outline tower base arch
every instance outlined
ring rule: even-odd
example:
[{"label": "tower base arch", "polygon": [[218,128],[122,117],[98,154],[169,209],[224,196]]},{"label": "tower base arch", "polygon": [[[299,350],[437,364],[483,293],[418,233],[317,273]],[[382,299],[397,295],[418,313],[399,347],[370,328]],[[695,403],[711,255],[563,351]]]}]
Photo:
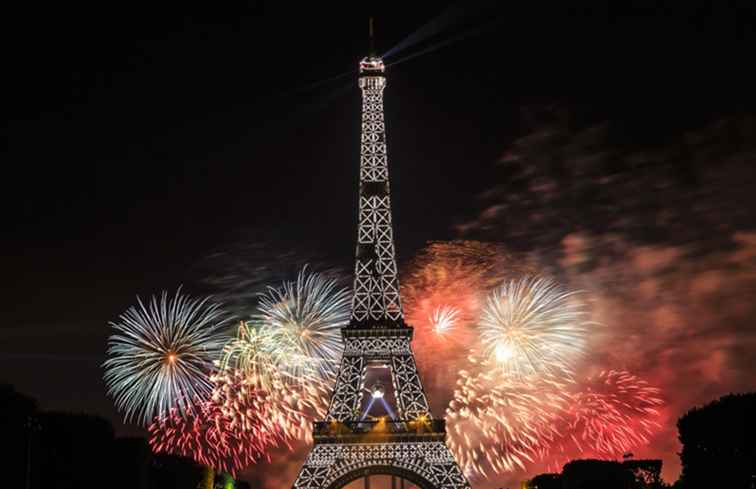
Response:
[{"label": "tower base arch", "polygon": [[440,441],[392,443],[316,444],[308,456],[293,486],[294,489],[338,489],[358,478],[373,474],[382,474],[398,476],[411,482],[423,489],[454,489],[470,487],[445,444]]}]

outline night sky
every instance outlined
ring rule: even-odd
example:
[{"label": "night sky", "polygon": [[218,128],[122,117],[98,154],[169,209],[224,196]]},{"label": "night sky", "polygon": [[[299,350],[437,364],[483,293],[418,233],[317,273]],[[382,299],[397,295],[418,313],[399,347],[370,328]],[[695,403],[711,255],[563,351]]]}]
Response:
[{"label": "night sky", "polygon": [[[208,278],[249,259],[249,247],[255,248],[255,267],[291,253],[349,270],[354,248],[358,168],[360,99],[356,81],[357,61],[367,53],[367,16],[375,15],[378,51],[389,52],[385,104],[397,252],[402,267],[430,240],[476,239],[501,243],[512,252],[526,254],[562,280],[592,292],[601,321],[620,337],[603,332],[595,354],[603,360],[613,355],[663,387],[670,401],[665,433],[646,452],[675,464],[674,419],[687,408],[733,390],[753,390],[756,376],[747,348],[756,344],[752,298],[756,288],[756,117],[750,76],[756,27],[756,8],[720,8],[693,1],[683,9],[648,7],[553,7],[547,3],[527,9],[463,2],[445,8],[440,2],[342,8],[275,3],[93,3],[17,5],[4,13],[4,123],[2,269],[6,278],[0,345],[0,378],[39,400],[43,408],[102,414],[113,421],[119,433],[142,433],[123,424],[105,393],[101,369],[110,322],[140,297],[183,285],[192,293],[217,292]],[[608,336],[627,339],[625,353],[610,349]],[[683,378],[708,373],[702,389]]]}]

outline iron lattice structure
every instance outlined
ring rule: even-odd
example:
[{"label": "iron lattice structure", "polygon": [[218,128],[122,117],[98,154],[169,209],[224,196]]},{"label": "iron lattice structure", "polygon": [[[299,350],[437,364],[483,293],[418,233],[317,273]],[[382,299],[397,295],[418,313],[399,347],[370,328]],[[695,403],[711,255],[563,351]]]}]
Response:
[{"label": "iron lattice structure", "polygon": [[[433,418],[417,369],[411,346],[412,328],[405,323],[402,311],[392,226],[383,101],[383,92],[386,85],[383,61],[372,54],[361,61],[359,83],[362,93],[362,123],[360,165],[359,214],[352,317],[349,325],[343,329],[345,348],[326,419],[315,423],[313,430],[314,445],[293,485],[294,489],[336,489],[357,478],[376,473],[389,474],[409,480],[424,489],[441,488],[445,489],[470,488],[469,484],[445,443],[445,425],[443,420]],[[379,363],[390,369],[398,418],[387,422],[361,419],[359,411],[365,389],[365,379],[368,365]]]}]

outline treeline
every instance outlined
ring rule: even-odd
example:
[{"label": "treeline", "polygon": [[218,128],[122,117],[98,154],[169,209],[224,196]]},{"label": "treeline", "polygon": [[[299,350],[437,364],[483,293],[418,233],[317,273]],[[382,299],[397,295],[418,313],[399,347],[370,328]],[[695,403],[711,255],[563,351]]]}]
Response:
[{"label": "treeline", "polygon": [[[167,455],[156,455],[151,452],[146,439],[116,437],[112,425],[103,418],[91,415],[40,411],[35,400],[16,391],[10,384],[0,384],[0,429],[6,449],[0,481],[0,487],[27,489],[78,489],[90,487],[101,487],[111,489],[182,489],[198,487],[205,474],[204,468],[187,458]],[[236,489],[250,488],[245,482],[235,482]],[[219,478],[218,482],[228,487],[228,479]]]},{"label": "treeline", "polygon": [[662,460],[627,460],[622,462],[603,460],[575,460],[566,464],[560,474],[542,474],[533,478],[526,483],[527,489],[591,489],[595,488],[608,489],[614,488],[621,489],[660,489],[669,487],[662,482],[661,475]]}]

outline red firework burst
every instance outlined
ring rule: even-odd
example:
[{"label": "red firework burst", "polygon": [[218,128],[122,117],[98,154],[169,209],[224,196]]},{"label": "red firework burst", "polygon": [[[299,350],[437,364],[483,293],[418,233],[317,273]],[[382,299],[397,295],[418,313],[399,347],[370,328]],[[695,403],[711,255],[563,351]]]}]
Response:
[{"label": "red firework burst", "polygon": [[[151,448],[156,452],[171,453],[189,457],[216,470],[229,472],[233,475],[263,457],[267,457],[268,450],[283,443],[290,447],[289,442],[294,439],[305,438],[311,418],[303,416],[303,411],[321,398],[291,391],[273,375],[271,385],[263,388],[259,378],[252,376],[248,377],[236,370],[228,370],[212,375],[213,393],[210,400],[200,404],[199,408],[183,415],[173,409],[169,415],[157,420],[149,427]],[[316,412],[319,405],[311,407]]]},{"label": "red firework burst", "polygon": [[550,455],[550,468],[557,468],[568,459],[588,455],[599,458],[616,458],[636,448],[648,444],[650,438],[661,426],[656,420],[660,414],[659,409],[664,403],[660,396],[660,389],[649,385],[646,381],[626,371],[620,370],[609,370],[590,377],[580,384],[580,390],[570,396],[571,400],[559,418],[565,421],[558,429],[560,436],[554,440]]},{"label": "red firework burst", "polygon": [[264,455],[270,440],[264,437],[256,437],[250,432],[235,429],[223,414],[218,406],[211,401],[199,404],[197,408],[183,415],[173,408],[170,414],[154,422],[149,426],[150,446],[155,453],[169,453],[189,457],[218,471],[228,472],[235,477],[237,473]]}]

